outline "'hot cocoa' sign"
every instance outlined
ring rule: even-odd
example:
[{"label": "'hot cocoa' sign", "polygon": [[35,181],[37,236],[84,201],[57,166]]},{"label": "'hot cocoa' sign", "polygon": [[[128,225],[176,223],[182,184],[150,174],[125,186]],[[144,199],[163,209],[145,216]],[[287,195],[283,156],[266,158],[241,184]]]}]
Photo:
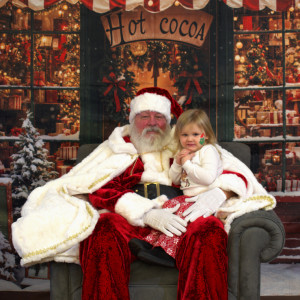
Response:
[{"label": "'hot cocoa' sign", "polygon": [[173,7],[160,13],[150,13],[140,7],[132,11],[126,11],[112,12],[101,17],[102,22],[107,36],[109,40],[111,47],[140,40],[147,40],[151,39],[156,40],[171,40],[191,44],[195,46],[200,47],[204,42],[213,18],[211,15],[202,11],[190,10],[185,10],[179,7]]}]

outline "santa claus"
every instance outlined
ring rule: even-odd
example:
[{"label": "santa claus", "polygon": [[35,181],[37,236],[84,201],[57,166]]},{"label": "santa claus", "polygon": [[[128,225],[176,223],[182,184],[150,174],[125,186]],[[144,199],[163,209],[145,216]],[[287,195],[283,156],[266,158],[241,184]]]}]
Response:
[{"label": "santa claus", "polygon": [[[33,191],[22,209],[22,217],[12,225],[14,246],[22,258],[22,264],[27,265],[50,260],[80,263],[83,271],[83,286],[82,299],[129,299],[128,287],[130,272],[130,263],[136,258],[131,252],[128,244],[131,239],[142,239],[154,228],[160,231],[182,236],[175,258],[176,266],[179,270],[178,289],[178,299],[227,299],[227,233],[234,218],[248,211],[263,208],[274,208],[276,199],[267,193],[244,164],[223,149],[219,148],[222,158],[223,168],[228,171],[217,179],[206,193],[200,195],[194,199],[193,213],[199,217],[195,220],[188,223],[169,210],[162,208],[163,202],[182,193],[173,187],[169,174],[169,169],[177,148],[173,138],[173,131],[170,126],[171,114],[178,118],[182,109],[166,90],[158,88],[146,88],[141,90],[131,102],[129,125],[116,128],[108,139],[100,145],[86,158],[67,174]],[[78,199],[80,194],[89,195],[87,200]],[[215,215],[204,218],[207,213]]]}]

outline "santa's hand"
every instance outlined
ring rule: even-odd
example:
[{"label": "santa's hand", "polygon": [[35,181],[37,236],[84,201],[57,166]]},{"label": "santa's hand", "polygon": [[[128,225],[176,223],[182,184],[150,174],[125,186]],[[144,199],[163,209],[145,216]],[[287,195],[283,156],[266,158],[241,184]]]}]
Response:
[{"label": "santa's hand", "polygon": [[184,217],[185,215],[185,219],[188,223],[188,221],[192,222],[196,220],[198,217],[204,216],[202,217],[207,217],[211,215],[216,212],[217,209],[223,204],[226,199],[226,196],[224,192],[219,188],[215,188],[213,189],[208,191],[194,197],[188,198],[185,199],[186,202],[196,202],[186,210],[183,214]]},{"label": "santa's hand", "polygon": [[180,204],[177,204],[174,208],[156,209],[152,209],[148,212],[145,215],[143,219],[144,223],[149,226],[155,229],[160,231],[170,237],[172,237],[174,233],[175,235],[179,236],[186,231],[187,222],[178,216],[173,214],[179,209]]}]

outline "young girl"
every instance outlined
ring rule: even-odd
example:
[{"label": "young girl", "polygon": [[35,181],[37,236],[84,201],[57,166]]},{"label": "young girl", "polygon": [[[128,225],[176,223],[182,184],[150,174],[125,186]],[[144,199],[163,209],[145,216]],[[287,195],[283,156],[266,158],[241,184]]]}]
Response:
[{"label": "young girl", "polygon": [[[176,214],[183,218],[182,213],[194,203],[184,202],[188,196],[195,196],[208,190],[210,186],[223,171],[219,152],[214,145],[217,141],[207,114],[203,110],[197,109],[192,109],[184,112],[178,119],[175,131],[175,137],[178,142],[179,150],[170,169],[169,174],[174,184],[179,185],[183,192],[184,196],[177,197],[164,203],[163,208],[173,208],[180,206]],[[181,236],[176,236],[170,237],[158,231],[153,229],[149,235],[145,237],[144,241],[131,240],[128,244],[136,256],[142,260],[170,266],[174,265],[174,261],[171,257],[175,258],[177,246],[181,240]]]}]

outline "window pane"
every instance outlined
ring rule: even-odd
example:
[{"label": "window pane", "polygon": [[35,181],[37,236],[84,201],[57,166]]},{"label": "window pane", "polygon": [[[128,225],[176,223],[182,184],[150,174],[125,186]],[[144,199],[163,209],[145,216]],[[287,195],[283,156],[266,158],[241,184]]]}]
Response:
[{"label": "window pane", "polygon": [[26,116],[25,112],[30,106],[30,90],[12,89],[6,89],[4,90],[0,90],[0,136],[18,136],[22,123],[20,119]]},{"label": "window pane", "polygon": [[300,90],[298,89],[295,89],[291,90],[287,90],[286,93],[286,120],[287,136],[295,137],[299,137],[300,135],[299,110],[300,112]]},{"label": "window pane", "polygon": [[51,8],[40,13],[35,13],[34,18],[34,30],[39,31],[80,31],[80,6],[79,2],[76,4],[71,4],[63,2],[58,5]]},{"label": "window pane", "polygon": [[0,31],[3,30],[11,30],[9,29],[18,30],[26,30],[30,29],[30,12],[28,8],[21,9],[20,7],[14,6],[9,2],[6,2],[8,3],[4,6],[0,8]]},{"label": "window pane", "polygon": [[0,40],[0,85],[29,85],[30,83],[30,52],[31,41],[29,35],[15,34],[10,34],[2,33]]},{"label": "window pane", "polygon": [[295,8],[296,9],[292,8],[287,12],[285,13],[286,19],[291,21],[291,29],[299,30],[300,28],[300,9],[299,5],[296,5]]},{"label": "window pane", "polygon": [[59,177],[67,173],[72,169],[75,164],[78,150],[79,146],[79,143],[75,142],[66,142],[56,143],[50,142],[52,143],[46,142],[45,145],[49,152],[48,160],[54,162],[55,164],[55,169],[58,173]]},{"label": "window pane", "polygon": [[285,41],[286,45],[285,61],[286,67],[286,82],[287,86],[295,85],[295,83],[300,83],[300,54],[299,43],[300,33],[290,33],[286,35]]},{"label": "window pane", "polygon": [[256,177],[261,184],[270,192],[280,192],[282,189],[282,143],[261,143],[259,144],[248,144],[251,148],[252,158],[252,169]]},{"label": "window pane", "polygon": [[253,90],[251,91],[235,91],[234,95],[235,107],[235,126],[234,131],[236,140],[244,138],[251,139],[269,139],[283,137],[282,101],[282,91],[274,90]]},{"label": "window pane", "polygon": [[283,160],[282,152],[283,143],[271,143],[249,144],[252,151],[252,169],[259,182],[270,192],[291,192],[300,191],[300,143],[292,142],[286,144],[285,155],[285,181],[283,185],[282,169]]},{"label": "window pane", "polygon": [[258,35],[250,34],[248,35],[235,35],[234,39],[235,65],[235,84],[242,87],[247,86],[273,86],[282,85],[282,41],[281,36],[275,40],[274,34],[262,34]]},{"label": "window pane", "polygon": [[233,22],[234,26],[234,31],[246,31],[269,30],[279,30],[282,26],[281,12],[275,12],[268,9],[259,12],[255,11],[247,10],[243,8],[235,9],[234,12]]},{"label": "window pane", "polygon": [[300,144],[299,142],[295,143],[287,143],[286,158],[286,177],[285,190],[288,191],[300,191]]},{"label": "window pane", "polygon": [[49,86],[54,85],[79,87],[80,65],[80,46],[79,35],[75,34],[47,35],[40,34],[35,36],[35,45],[34,68],[34,86]]},{"label": "window pane", "polygon": [[46,135],[61,139],[71,138],[75,139],[79,139],[80,115],[80,102],[79,91],[48,90],[43,90],[39,89],[34,91],[35,113],[35,125],[38,129],[41,135]]}]

